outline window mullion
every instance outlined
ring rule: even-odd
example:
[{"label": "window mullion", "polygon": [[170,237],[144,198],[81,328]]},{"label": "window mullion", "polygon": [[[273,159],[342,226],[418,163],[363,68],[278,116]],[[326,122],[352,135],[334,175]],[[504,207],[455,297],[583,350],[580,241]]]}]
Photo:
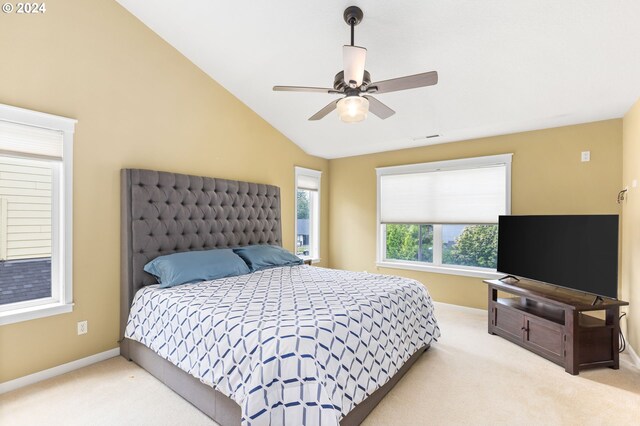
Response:
[{"label": "window mullion", "polygon": [[386,224],[380,224],[379,226],[380,230],[380,234],[379,241],[380,246],[379,259],[383,260],[387,260],[387,247],[386,243],[387,237],[387,229]]},{"label": "window mullion", "polygon": [[443,242],[442,229],[443,228],[441,224],[433,224],[433,265],[442,265],[442,244]]}]

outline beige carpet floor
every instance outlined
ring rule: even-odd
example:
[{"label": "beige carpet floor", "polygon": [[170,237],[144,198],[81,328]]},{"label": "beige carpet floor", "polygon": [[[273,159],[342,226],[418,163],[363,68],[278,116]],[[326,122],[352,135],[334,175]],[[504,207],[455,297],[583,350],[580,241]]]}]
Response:
[{"label": "beige carpet floor", "polygon": [[[561,368],[519,347],[486,332],[486,312],[437,303],[436,312],[443,333],[442,337],[415,365],[366,420],[365,425],[605,425],[640,425],[640,370],[633,366],[628,355],[621,355],[621,370],[601,369],[585,371],[578,376],[570,376]],[[135,364],[118,357],[0,396],[0,425],[51,425],[210,425],[214,423]]]}]

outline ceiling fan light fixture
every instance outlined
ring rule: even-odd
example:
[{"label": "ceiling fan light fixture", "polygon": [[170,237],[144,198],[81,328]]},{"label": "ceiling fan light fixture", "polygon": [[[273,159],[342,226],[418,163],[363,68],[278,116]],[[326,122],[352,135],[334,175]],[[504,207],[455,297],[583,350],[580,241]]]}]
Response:
[{"label": "ceiling fan light fixture", "polygon": [[381,81],[371,81],[371,75],[365,68],[367,49],[355,45],[354,34],[354,29],[362,20],[364,15],[361,9],[356,6],[350,6],[345,9],[343,16],[345,23],[351,28],[351,36],[350,45],[343,46],[343,69],[335,75],[333,88],[294,86],[274,86],[273,91],[310,92],[345,95],[345,97],[337,101],[332,101],[308,119],[310,121],[318,121],[337,109],[340,120],[347,123],[361,122],[367,118],[369,111],[380,119],[384,120],[394,115],[395,111],[371,95],[376,94],[381,94],[435,85],[438,81],[438,75],[436,71],[427,72]]},{"label": "ceiling fan light fixture", "polygon": [[353,96],[348,96],[339,100],[337,103],[337,110],[340,120],[347,123],[353,123],[360,122],[366,119],[369,111],[369,102],[366,98],[355,95]]}]

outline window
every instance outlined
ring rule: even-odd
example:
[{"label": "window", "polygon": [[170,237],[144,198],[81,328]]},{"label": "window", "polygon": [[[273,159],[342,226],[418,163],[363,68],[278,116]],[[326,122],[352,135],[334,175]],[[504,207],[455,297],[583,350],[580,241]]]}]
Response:
[{"label": "window", "polygon": [[511,154],[492,156],[382,168],[377,168],[378,190],[378,236],[377,265],[382,266],[484,277],[494,277],[497,258],[498,215],[510,214],[510,192]]},{"label": "window", "polygon": [[316,261],[320,261],[320,249],[319,245],[320,227],[320,195],[321,171],[312,170],[299,167],[295,167],[296,197],[295,207],[296,213],[295,229],[296,241],[296,255],[302,258]]},{"label": "window", "polygon": [[0,324],[7,324],[72,311],[72,149],[75,120],[8,106],[0,104]]}]

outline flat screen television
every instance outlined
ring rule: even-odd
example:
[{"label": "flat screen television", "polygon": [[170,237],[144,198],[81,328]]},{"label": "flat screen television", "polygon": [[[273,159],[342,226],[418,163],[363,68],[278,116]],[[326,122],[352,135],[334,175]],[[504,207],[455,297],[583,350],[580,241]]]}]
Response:
[{"label": "flat screen television", "polygon": [[535,280],[592,294],[617,299],[618,263],[618,215],[548,215],[546,216],[499,216],[497,270],[502,273]]}]

